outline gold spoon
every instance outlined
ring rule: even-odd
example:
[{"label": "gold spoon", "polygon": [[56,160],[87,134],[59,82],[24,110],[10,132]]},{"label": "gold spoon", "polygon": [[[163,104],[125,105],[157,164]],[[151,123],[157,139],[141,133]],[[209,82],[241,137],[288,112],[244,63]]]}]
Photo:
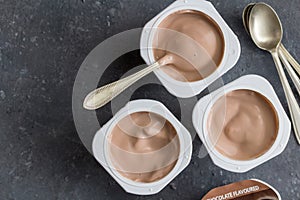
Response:
[{"label": "gold spoon", "polygon": [[[299,78],[292,68],[289,62],[289,61],[292,62],[296,63],[296,67],[295,65],[294,67],[296,70],[299,65],[292,57],[293,60],[290,60],[289,57],[286,56],[285,51],[289,54],[280,41],[279,52],[279,56],[280,58],[284,64],[294,84],[295,85],[299,95],[300,95],[300,80]],[[255,3],[252,3],[245,7],[244,11],[243,12],[243,23],[246,31],[249,35],[249,17],[251,13],[252,8],[254,7]],[[274,12],[277,15],[275,11],[269,6]],[[278,20],[279,21],[280,21],[279,17]],[[266,3],[265,5],[267,5]]]},{"label": "gold spoon", "polygon": [[243,24],[246,31],[250,36],[249,27],[249,15],[251,11],[251,10],[255,4],[256,3],[251,3],[247,5],[244,9],[242,15]]},{"label": "gold spoon", "polygon": [[94,110],[99,108],[103,106],[109,102],[118,95],[134,83],[140,79],[145,76],[162,66],[171,63],[172,59],[172,57],[167,55],[161,59],[153,64],[140,71],[136,72],[136,73],[124,78],[96,89],[90,92],[85,98],[83,103],[83,107],[88,110]]},{"label": "gold spoon", "polygon": [[[300,66],[299,64],[287,50],[281,42],[279,46],[280,51],[280,55],[285,57],[286,59],[287,57],[288,62],[292,65],[299,75],[300,75]],[[256,3],[251,3],[247,5],[243,11],[242,17],[243,21],[243,24],[247,33],[250,34],[249,31],[249,17],[252,9],[255,4]],[[298,92],[300,92],[299,89]]]},{"label": "gold spoon", "polygon": [[262,49],[270,52],[272,56],[274,61],[281,81],[283,86],[293,124],[295,134],[299,144],[300,144],[300,109],[296,99],[292,91],[281,64],[278,54],[279,48],[282,38],[283,32],[281,23],[277,15],[271,7],[266,4],[262,3],[258,3],[253,6],[249,18],[249,31],[252,39],[257,46]]},{"label": "gold spoon", "polygon": [[[194,40],[190,37],[182,33],[170,30],[162,30],[166,34],[170,34],[173,36],[171,40],[167,42],[165,49],[167,53],[155,63],[136,73],[124,78],[94,90],[87,95],[83,103],[83,107],[88,110],[94,110],[99,108],[105,105],[131,85],[143,77],[147,75],[162,66],[175,63],[177,61],[183,59],[187,61],[191,64],[197,69],[198,65],[202,62],[213,62],[213,59],[207,59],[211,57],[207,53],[205,49],[199,45],[199,43]],[[204,76],[206,72],[200,69],[197,71]],[[161,46],[159,49],[163,49]]]},{"label": "gold spoon", "polygon": [[280,49],[284,55],[292,65],[299,75],[300,75],[300,66],[299,64],[294,58],[288,51],[281,42],[280,47]]}]

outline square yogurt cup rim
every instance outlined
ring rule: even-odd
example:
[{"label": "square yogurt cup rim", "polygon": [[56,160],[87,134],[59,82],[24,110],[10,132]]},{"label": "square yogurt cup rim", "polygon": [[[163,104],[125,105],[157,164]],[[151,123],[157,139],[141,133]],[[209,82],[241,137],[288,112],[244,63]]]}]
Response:
[{"label": "square yogurt cup rim", "polygon": [[[192,150],[192,140],[189,132],[162,103],[152,100],[148,100],[136,100],[128,102],[125,106],[116,113],[111,120],[104,125],[96,134],[94,138],[93,145],[93,152],[94,156],[97,160],[109,173],[125,190],[126,184],[128,187],[132,187],[144,190],[148,194],[153,194],[160,191],[162,189],[171,181],[190,163]],[[123,176],[116,170],[111,161],[109,154],[108,137],[111,133],[112,130],[119,121],[126,116],[136,112],[151,112],[159,115],[163,117],[172,124],[175,129],[179,139],[180,149],[178,159],[175,165],[171,171],[164,177],[156,181],[148,183],[137,182],[127,178]],[[103,146],[100,150],[95,147],[102,144],[97,143],[96,135],[98,135],[101,134],[104,141],[102,141]],[[101,160],[99,154],[103,154]],[[153,111],[152,107],[157,107]],[[143,194],[144,192],[140,193],[140,192],[136,194]],[[156,187],[156,191],[152,189]],[[152,190],[146,190],[150,188]]]},{"label": "square yogurt cup rim", "polygon": [[208,16],[212,20],[217,24],[221,31],[223,35],[224,43],[224,50],[222,60],[216,70],[208,76],[201,80],[190,82],[185,82],[179,81],[171,77],[160,69],[154,71],[157,75],[171,83],[171,84],[183,86],[190,85],[191,87],[195,87],[199,85],[199,84],[204,85],[218,78],[222,73],[227,66],[226,66],[228,59],[230,51],[230,44],[232,41],[231,36],[233,33],[224,20],[210,2],[204,1],[194,2],[196,1],[188,0],[192,3],[186,3],[183,1],[178,1],[172,4],[146,24],[143,31],[144,34],[148,35],[147,37],[148,41],[146,41],[147,45],[147,53],[149,64],[155,62],[152,47],[152,42],[156,32],[155,30],[164,19],[171,14],[183,10],[192,10],[201,12]]},{"label": "square yogurt cup rim", "polygon": [[[288,118],[273,88],[269,82],[264,78],[260,76],[256,75],[246,75],[222,87],[210,94],[206,96],[199,100],[194,109],[193,114],[193,123],[196,130],[200,138],[207,149],[210,156],[215,164],[227,170],[240,173],[248,171],[277,156],[284,150],[289,140],[291,126]],[[231,159],[225,156],[215,149],[210,140],[208,135],[207,126],[207,121],[209,113],[212,107],[218,99],[229,92],[240,89],[246,89],[254,91],[260,94],[266,98],[273,106],[277,115],[278,119],[278,129],[277,136],[273,144],[265,153],[258,157],[254,159],[244,161]],[[202,112],[203,117],[199,116],[199,111]],[[201,104],[205,107],[204,110],[200,108]],[[263,84],[264,86],[257,84],[259,83]],[[289,129],[288,133],[284,132]]]}]

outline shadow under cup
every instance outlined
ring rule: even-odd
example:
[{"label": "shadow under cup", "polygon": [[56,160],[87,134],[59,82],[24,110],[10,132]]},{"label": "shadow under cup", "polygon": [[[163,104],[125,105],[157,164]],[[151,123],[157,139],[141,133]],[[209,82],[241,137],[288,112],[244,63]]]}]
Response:
[{"label": "shadow under cup", "polygon": [[199,11],[187,9],[188,10],[181,10],[168,15],[159,25],[155,33],[152,45],[153,49],[153,54],[156,61],[158,61],[166,55],[172,56],[172,60],[171,64],[166,65],[161,68],[165,73],[177,81],[186,82],[195,82],[204,79],[212,74],[220,65],[223,59],[225,48],[225,42],[223,33],[217,23],[210,17],[204,13]]},{"label": "shadow under cup", "polygon": [[122,118],[112,129],[110,134],[108,136],[108,145],[110,161],[115,170],[124,177],[136,182],[147,183],[151,183],[159,180],[167,176],[172,171],[176,164],[180,153],[180,145],[179,138],[175,129],[171,123],[163,117],[157,114],[149,112],[136,112]]}]

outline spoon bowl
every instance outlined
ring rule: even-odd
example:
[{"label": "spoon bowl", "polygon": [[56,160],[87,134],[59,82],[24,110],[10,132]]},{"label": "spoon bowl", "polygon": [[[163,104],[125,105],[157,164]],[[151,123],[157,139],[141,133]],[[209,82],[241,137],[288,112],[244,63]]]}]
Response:
[{"label": "spoon bowl", "polygon": [[276,51],[278,47],[281,42],[283,33],[282,26],[278,16],[277,15],[273,8],[266,4],[262,3],[256,3],[252,8],[249,17],[249,30],[252,38],[255,44],[260,48],[264,50],[271,51]]},{"label": "spoon bowl", "polygon": [[243,24],[245,29],[248,34],[250,34],[249,29],[249,15],[252,9],[255,4],[253,3],[249,4],[244,8],[242,15]]},{"label": "spoon bowl", "polygon": [[[297,72],[300,76],[300,65],[288,51],[281,42],[279,46],[280,51],[279,52],[281,58],[282,56],[283,60],[285,60],[288,61]],[[250,35],[249,28],[249,18],[251,11],[255,4],[256,3],[251,3],[246,6],[243,11],[242,18],[244,27],[247,33]],[[290,65],[289,64],[287,65],[285,61],[284,62],[288,71],[291,76],[291,78],[296,77],[298,76],[296,75],[294,75],[293,70],[292,70]],[[297,83],[300,81],[296,81],[295,86],[296,84],[297,88],[299,94],[300,96],[300,83]],[[295,82],[294,80],[293,82]]]}]

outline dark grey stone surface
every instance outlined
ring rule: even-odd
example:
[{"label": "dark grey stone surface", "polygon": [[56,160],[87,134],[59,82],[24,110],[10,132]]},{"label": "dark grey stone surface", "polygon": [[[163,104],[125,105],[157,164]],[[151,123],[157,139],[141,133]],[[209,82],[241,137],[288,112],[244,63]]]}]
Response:
[{"label": "dark grey stone surface", "polygon": [[[214,187],[244,179],[257,178],[264,180],[278,189],[284,199],[300,199],[300,160],[299,147],[292,132],[287,149],[279,156],[247,173],[241,174],[230,173],[215,166],[209,157],[198,159],[200,140],[196,137],[193,143],[194,150],[191,164],[173,182],[157,195],[144,197],[127,194],[119,186],[94,159],[85,148],[77,135],[72,116],[72,88],[78,70],[83,60],[94,47],[107,38],[122,31],[143,26],[149,20],[173,1],[171,0],[104,0],[100,1],[90,0],[81,1],[77,0],[0,0],[0,199],[199,199],[207,192]],[[240,39],[242,50],[241,58],[235,67],[222,77],[225,82],[229,82],[243,75],[252,73],[264,76],[272,83],[286,111],[287,105],[280,82],[270,55],[256,48],[243,29],[241,18],[242,10],[251,1],[225,0],[213,0],[212,2]],[[300,3],[296,0],[283,1],[279,0],[267,0],[277,10],[284,27],[284,45],[300,61],[300,45],[298,41],[300,33]],[[137,90],[133,98],[155,98],[164,102],[176,116],[180,114],[173,96],[169,95],[163,87],[149,85]],[[131,64],[143,64],[138,52],[134,52],[121,62],[129,68]],[[102,123],[108,120],[111,114],[103,113]],[[107,75],[107,82],[116,79]],[[127,71],[126,67],[116,74]],[[188,127],[189,131],[194,132],[193,127]],[[101,115],[100,109],[97,116]]]}]

